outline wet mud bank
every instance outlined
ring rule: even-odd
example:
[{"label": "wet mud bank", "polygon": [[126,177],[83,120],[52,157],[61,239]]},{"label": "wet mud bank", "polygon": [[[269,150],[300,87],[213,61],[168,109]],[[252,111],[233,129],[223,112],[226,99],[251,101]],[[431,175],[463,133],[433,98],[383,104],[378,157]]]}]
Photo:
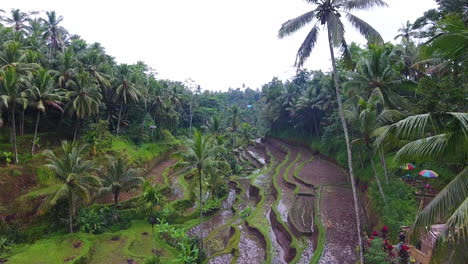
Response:
[{"label": "wet mud bank", "polygon": [[276,237],[278,243],[281,247],[283,252],[283,260],[287,263],[291,262],[295,257],[296,255],[296,249],[291,247],[292,238],[291,236],[284,227],[278,220],[276,214],[274,210],[270,210],[269,216],[271,225]]}]

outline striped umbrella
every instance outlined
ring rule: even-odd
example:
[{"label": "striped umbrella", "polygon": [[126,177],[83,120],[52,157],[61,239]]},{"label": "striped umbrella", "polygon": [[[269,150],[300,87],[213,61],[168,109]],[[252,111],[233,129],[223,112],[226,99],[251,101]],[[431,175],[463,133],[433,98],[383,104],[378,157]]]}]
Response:
[{"label": "striped umbrella", "polygon": [[431,178],[436,178],[440,176],[435,172],[431,170],[424,170],[419,173],[422,177]]},{"label": "striped umbrella", "polygon": [[401,167],[402,169],[407,170],[413,170],[417,167],[416,166],[410,163],[407,163]]}]

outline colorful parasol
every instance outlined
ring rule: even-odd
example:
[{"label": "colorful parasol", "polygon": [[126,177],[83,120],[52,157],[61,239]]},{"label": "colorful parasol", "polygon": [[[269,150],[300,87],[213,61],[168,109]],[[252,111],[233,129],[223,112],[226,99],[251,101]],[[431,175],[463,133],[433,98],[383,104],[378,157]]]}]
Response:
[{"label": "colorful parasol", "polygon": [[408,164],[403,165],[401,168],[405,170],[413,170],[417,167],[416,166],[410,163],[406,163]]},{"label": "colorful parasol", "polygon": [[419,173],[422,177],[431,178],[436,178],[440,176],[435,172],[431,170],[424,170]]}]

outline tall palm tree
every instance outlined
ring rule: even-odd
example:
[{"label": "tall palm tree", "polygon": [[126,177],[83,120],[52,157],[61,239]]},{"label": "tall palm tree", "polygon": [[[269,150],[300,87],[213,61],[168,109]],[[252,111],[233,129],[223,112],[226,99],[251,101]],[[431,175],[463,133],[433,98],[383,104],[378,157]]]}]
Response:
[{"label": "tall palm tree", "polygon": [[122,158],[118,158],[111,161],[108,169],[107,170],[107,174],[103,177],[101,191],[112,193],[114,201],[114,205],[117,206],[119,201],[119,196],[121,192],[137,187],[144,183],[144,179],[139,176],[142,170],[131,168],[129,162]]},{"label": "tall palm tree", "polygon": [[11,66],[8,66],[0,71],[0,99],[5,106],[10,109],[11,118],[11,122],[12,129],[11,133],[13,141],[15,158],[15,163],[18,163],[18,155],[16,135],[16,127],[15,112],[18,105],[24,109],[27,104],[26,94],[23,92],[24,88],[28,86],[27,81],[24,77],[17,73],[16,68]]},{"label": "tall palm tree", "polygon": [[398,34],[393,38],[396,40],[400,38],[401,38],[403,43],[406,45],[411,41],[411,37],[413,37],[417,36],[417,31],[414,31],[413,26],[413,24],[408,21],[407,20],[406,24],[403,24],[401,28],[398,29],[399,34]]},{"label": "tall palm tree", "polygon": [[118,85],[116,89],[116,100],[120,102],[120,106],[119,110],[117,126],[116,131],[116,136],[118,136],[120,128],[120,125],[122,114],[123,105],[129,101],[138,102],[141,94],[134,82],[132,82],[132,74],[131,70],[128,65],[124,64],[118,66]]},{"label": "tall palm tree", "polygon": [[28,99],[32,107],[37,111],[35,129],[33,142],[32,146],[31,153],[34,154],[36,142],[39,123],[41,113],[46,113],[46,107],[51,107],[60,110],[63,114],[63,110],[61,106],[62,102],[66,99],[67,95],[67,91],[62,89],[56,89],[54,85],[53,78],[49,70],[42,68],[36,72],[33,85],[25,91],[28,95]]},{"label": "tall palm tree", "polygon": [[[374,162],[374,156],[376,152],[373,147],[374,134],[377,129],[393,121],[393,122],[399,119],[402,115],[397,110],[384,109],[381,111],[378,110],[379,104],[382,104],[378,97],[374,96],[367,101],[360,99],[358,107],[354,108],[354,111],[350,110],[345,110],[345,114],[348,120],[355,124],[358,128],[359,133],[359,137],[353,140],[351,144],[359,144],[364,146],[368,153],[372,169],[381,195],[384,202],[387,203],[386,197],[383,190]],[[388,185],[388,178],[385,179]]]},{"label": "tall palm tree", "polygon": [[26,21],[29,21],[31,15],[39,13],[35,11],[31,12],[23,12],[19,9],[11,9],[10,13],[10,17],[6,16],[2,16],[0,20],[4,21],[8,24],[17,32],[24,30]]},{"label": "tall palm tree", "polygon": [[315,20],[313,27],[298,50],[295,64],[299,69],[310,55],[318,39],[319,27],[321,25],[326,26],[329,46],[333,69],[334,79],[340,117],[345,137],[347,149],[349,171],[353,193],[357,226],[357,233],[360,251],[360,262],[363,263],[363,258],[361,232],[357,194],[354,179],[354,175],[352,161],[352,153],[348,130],[344,114],[341,95],[339,80],[334,51],[334,47],[343,47],[345,56],[349,61],[350,56],[344,36],[345,29],[340,17],[346,17],[349,22],[363,35],[370,41],[383,42],[379,33],[364,21],[350,13],[352,11],[366,9],[376,6],[386,6],[385,2],[381,0],[351,0],[347,1],[343,0],[308,0],[308,2],[314,5],[314,9],[298,17],[285,22],[280,29],[278,36],[282,38],[295,32],[307,24]]},{"label": "tall palm tree", "polygon": [[[203,175],[207,173],[215,164],[216,155],[222,148],[213,145],[213,139],[211,136],[203,135],[201,131],[194,129],[193,136],[191,139],[186,139],[185,145],[187,149],[183,151],[176,153],[175,156],[179,157],[180,161],[178,162],[177,167],[181,167],[187,169],[187,170],[196,169],[199,183],[199,205],[198,205],[200,216],[200,225],[202,224],[203,216],[203,189],[202,185],[203,179]],[[203,249],[203,243],[202,230],[200,230],[200,244]]]},{"label": "tall palm tree", "polygon": [[72,47],[67,47],[64,51],[59,54],[58,59],[59,63],[56,69],[56,74],[58,78],[57,82],[59,87],[65,89],[71,85],[75,84],[73,80],[77,73],[78,63],[76,58],[75,53]]},{"label": "tall palm tree", "polygon": [[57,16],[56,11],[46,11],[47,19],[41,19],[44,25],[45,29],[44,36],[43,34],[44,39],[48,42],[49,48],[49,60],[53,50],[55,51],[61,49],[64,45],[65,38],[67,34],[66,30],[62,26],[58,25],[63,21],[63,16]]},{"label": "tall palm tree", "polygon": [[71,87],[73,90],[69,92],[70,101],[67,103],[66,108],[68,112],[75,115],[77,119],[75,129],[74,136],[74,140],[76,140],[77,133],[79,125],[81,119],[85,117],[91,116],[98,113],[99,109],[99,105],[102,98],[100,91],[96,82],[87,72],[82,72],[77,75],[76,80]]},{"label": "tall palm tree", "polygon": [[211,117],[206,121],[204,126],[202,126],[205,130],[209,132],[214,136],[216,137],[221,135],[223,132],[224,131],[222,127],[221,126],[221,121],[219,117],[215,116],[216,117]]},{"label": "tall palm tree", "polygon": [[73,219],[75,212],[75,203],[78,198],[88,201],[90,200],[90,190],[95,187],[99,186],[101,180],[89,173],[94,169],[92,161],[83,159],[84,151],[87,145],[78,145],[74,142],[62,141],[62,146],[63,156],[58,157],[53,151],[47,150],[44,152],[47,157],[48,161],[47,167],[54,171],[56,177],[62,183],[52,195],[48,197],[46,205],[55,205],[60,199],[67,198],[69,205],[69,232],[73,233]]},{"label": "tall palm tree", "polygon": [[30,63],[26,61],[27,58],[20,42],[10,40],[3,43],[3,47],[0,51],[0,69],[2,69],[10,66],[15,67],[18,73],[25,75],[30,75],[31,71],[39,69],[40,65],[36,63]]}]

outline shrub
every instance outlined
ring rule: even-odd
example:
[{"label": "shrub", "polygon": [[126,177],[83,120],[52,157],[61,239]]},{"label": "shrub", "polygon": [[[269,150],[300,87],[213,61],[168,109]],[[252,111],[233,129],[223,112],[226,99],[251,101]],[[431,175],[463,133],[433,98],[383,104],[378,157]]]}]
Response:
[{"label": "shrub", "polygon": [[119,230],[126,229],[131,225],[131,221],[133,218],[133,214],[131,210],[119,211],[112,207],[114,206],[104,206],[100,208],[94,207],[90,207],[81,209],[78,216],[78,224],[82,232],[94,234],[99,234],[108,231],[114,232]]},{"label": "shrub", "polygon": [[252,212],[252,208],[250,207],[246,207],[245,209],[240,212],[240,216],[243,218],[246,218],[250,216]]},{"label": "shrub", "polygon": [[148,257],[144,260],[144,264],[157,264],[161,263],[160,260],[159,256],[150,256],[152,257]]},{"label": "shrub", "polygon": [[391,239],[395,240],[397,235],[395,230],[399,230],[401,226],[411,225],[415,218],[417,210],[416,200],[413,193],[414,192],[413,188],[399,179],[392,178],[389,184],[383,184],[383,190],[387,197],[388,204],[385,204],[381,197],[375,182],[372,183],[369,189],[369,193],[372,206],[381,218],[384,224],[390,228],[391,234]]},{"label": "shrub", "polygon": [[222,203],[222,201],[218,199],[209,199],[203,206],[203,213],[209,213],[213,212],[217,210],[221,207]]},{"label": "shrub", "polygon": [[364,256],[365,258],[365,263],[368,264],[385,264],[390,263],[386,261],[386,259],[387,255],[383,249],[383,240],[380,238],[376,238],[372,241],[371,245]]},{"label": "shrub", "polygon": [[50,169],[44,166],[41,166],[37,168],[37,179],[40,185],[45,186],[55,183],[55,179],[54,172]]}]

